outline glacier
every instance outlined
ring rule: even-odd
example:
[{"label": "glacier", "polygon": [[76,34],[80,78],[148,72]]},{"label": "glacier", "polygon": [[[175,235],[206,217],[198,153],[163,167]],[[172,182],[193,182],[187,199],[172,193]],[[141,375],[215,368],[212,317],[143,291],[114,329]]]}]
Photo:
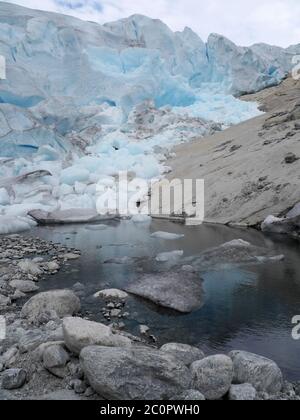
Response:
[{"label": "glacier", "polygon": [[[164,165],[173,145],[203,137],[260,114],[257,104],[241,101],[238,96],[278,84],[292,68],[292,59],[295,53],[300,52],[300,45],[286,49],[260,44],[245,48],[237,46],[223,36],[212,34],[205,43],[189,27],[181,32],[174,32],[161,21],[138,15],[103,25],[53,13],[33,10],[0,1],[0,55],[6,58],[6,78],[0,82],[0,233],[24,229],[35,224],[27,214],[32,210],[50,212],[77,209],[95,210],[99,185],[114,189],[116,175],[121,171],[129,171],[132,175],[148,180],[162,177],[169,169]],[[21,182],[2,185],[1,180],[19,178]],[[26,181],[26,174],[37,173],[42,175]],[[137,215],[135,221],[143,221],[148,219]]]}]

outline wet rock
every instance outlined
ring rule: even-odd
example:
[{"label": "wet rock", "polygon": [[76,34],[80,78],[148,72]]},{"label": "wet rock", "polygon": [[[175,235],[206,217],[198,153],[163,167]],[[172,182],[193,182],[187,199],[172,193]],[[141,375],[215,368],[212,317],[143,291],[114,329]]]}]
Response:
[{"label": "wet rock", "polygon": [[205,358],[205,356],[203,352],[199,349],[197,347],[193,347],[185,344],[173,343],[169,343],[163,346],[162,346],[160,350],[168,353],[173,355],[175,358],[179,360],[187,366],[190,366],[193,362],[201,360]]},{"label": "wet rock", "polygon": [[229,357],[222,355],[216,355],[197,361],[192,364],[191,369],[193,380],[193,388],[199,391],[209,400],[218,400],[225,396],[230,389],[233,378],[233,365],[232,361]]},{"label": "wet rock", "polygon": [[257,394],[255,388],[250,384],[244,384],[240,385],[232,385],[229,391],[229,400],[238,401],[251,401],[256,399]]},{"label": "wet rock", "polygon": [[46,263],[46,267],[50,272],[59,271],[60,269],[60,265],[55,261],[51,261]]},{"label": "wet rock", "polygon": [[172,396],[181,394],[185,390],[190,388],[191,378],[189,370],[182,364],[167,353],[148,348],[141,347],[127,348],[117,348],[97,347],[96,346],[83,349],[80,357],[83,369],[88,380],[94,390],[101,396],[107,399],[120,400],[160,400],[173,398]]},{"label": "wet rock", "polygon": [[193,273],[186,273],[174,271],[170,271],[168,272],[143,275],[141,278],[129,285],[126,289],[127,292],[142,297],[151,301],[160,306],[176,310],[177,312],[188,313],[200,308],[203,304],[203,295],[202,282],[198,275]]},{"label": "wet rock", "polygon": [[131,340],[119,334],[114,334],[110,328],[100,323],[89,321],[79,318],[65,318],[63,322],[63,330],[64,338],[67,348],[75,354],[79,354],[84,347],[95,345],[114,347],[127,347],[131,345]]},{"label": "wet rock", "polygon": [[23,307],[21,312],[22,316],[30,320],[35,321],[42,314],[48,311],[55,311],[58,316],[62,317],[75,314],[75,313],[79,312],[81,306],[80,301],[73,291],[69,290],[56,290],[40,293],[32,297]]},{"label": "wet rock", "polygon": [[13,280],[10,282],[10,286],[15,289],[23,293],[31,293],[35,292],[39,290],[39,288],[35,283],[31,281],[19,280]]},{"label": "wet rock", "polygon": [[12,390],[21,388],[25,383],[27,378],[27,374],[25,370],[21,369],[10,369],[5,371],[2,377],[2,388],[8,390]]},{"label": "wet rock", "polygon": [[229,354],[233,362],[234,370],[234,382],[238,384],[250,383],[257,391],[266,392],[269,394],[276,394],[281,391],[283,384],[283,377],[281,371],[275,362],[266,358],[250,353],[242,351],[234,351]]},{"label": "wet rock", "polygon": [[269,261],[275,261],[284,258],[282,255],[278,256],[270,249],[254,246],[250,243],[240,239],[225,243],[221,246],[210,249],[201,253],[199,257],[192,257],[192,264],[200,270],[206,270],[213,267],[214,269],[219,268],[221,269],[229,267],[233,265],[241,266],[247,264],[256,264]]},{"label": "wet rock", "polygon": [[60,378],[64,378],[67,372],[66,369],[66,365],[70,359],[69,355],[61,345],[51,345],[53,346],[48,346],[45,350],[43,354],[43,364],[46,369],[54,375]]}]

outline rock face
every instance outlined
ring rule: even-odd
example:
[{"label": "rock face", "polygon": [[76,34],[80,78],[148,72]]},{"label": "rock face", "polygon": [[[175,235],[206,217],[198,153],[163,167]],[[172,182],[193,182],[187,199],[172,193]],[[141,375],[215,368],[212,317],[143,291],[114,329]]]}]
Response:
[{"label": "rock face", "polygon": [[202,282],[198,275],[191,273],[170,271],[170,272],[155,274],[148,274],[143,276],[138,280],[129,285],[126,289],[127,292],[141,297],[151,301],[158,305],[184,313],[189,313],[200,308],[203,303],[203,297],[204,293],[202,287]]},{"label": "rock face", "polygon": [[65,318],[63,322],[63,331],[65,343],[69,350],[76,354],[80,354],[81,350],[86,347],[95,345],[111,347],[127,347],[131,346],[131,342],[129,338],[118,334],[114,334],[110,328],[100,323],[93,322],[78,318]]},{"label": "rock face", "polygon": [[266,358],[251,353],[240,351],[232,351],[230,355],[233,362],[234,372],[234,383],[240,384],[249,383],[258,391],[265,392],[272,395],[280,392],[283,384],[283,377],[281,371],[275,362]]},{"label": "rock face", "polygon": [[2,386],[4,389],[11,390],[18,389],[22,387],[25,383],[27,378],[27,374],[25,370],[21,369],[10,369],[6,371],[5,372],[2,379]]},{"label": "rock face", "polygon": [[169,343],[163,346],[162,346],[160,350],[164,352],[166,352],[172,355],[178,360],[179,360],[184,364],[189,367],[193,362],[198,361],[204,358],[205,356],[203,352],[199,349],[196,347],[191,346],[183,344],[175,343]]},{"label": "rock face", "polygon": [[24,317],[34,321],[42,314],[48,312],[55,311],[59,317],[63,317],[77,313],[81,308],[80,301],[76,295],[72,291],[68,290],[54,290],[56,291],[51,291],[40,293],[34,296],[23,306],[22,310],[22,314]]},{"label": "rock face", "polygon": [[185,390],[190,389],[191,378],[189,370],[182,364],[167,353],[147,348],[126,348],[88,347],[81,352],[80,358],[83,370],[91,385],[98,394],[106,399],[119,400],[166,400],[180,394]]},{"label": "rock face", "polygon": [[240,385],[232,385],[229,392],[229,400],[238,401],[250,401],[255,400],[257,394],[255,388],[250,384],[244,384]]},{"label": "rock face", "polygon": [[233,363],[229,357],[222,355],[218,355],[212,356],[199,361],[194,362],[191,367],[193,383],[193,388],[200,391],[208,400],[218,400],[225,396],[229,390],[233,379]]}]

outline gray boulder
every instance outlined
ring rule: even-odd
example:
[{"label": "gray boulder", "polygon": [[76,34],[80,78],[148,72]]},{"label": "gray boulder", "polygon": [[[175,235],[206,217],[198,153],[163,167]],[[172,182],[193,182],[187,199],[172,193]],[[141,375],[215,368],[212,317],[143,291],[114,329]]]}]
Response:
[{"label": "gray boulder", "polygon": [[5,296],[1,294],[0,295],[0,309],[3,308],[4,308],[9,305],[10,305],[11,301],[11,299],[10,298]]},{"label": "gray boulder", "polygon": [[229,391],[229,400],[238,401],[252,401],[256,399],[257,393],[254,387],[250,384],[243,384],[239,385],[232,385]]},{"label": "gray boulder", "polygon": [[178,311],[182,313],[189,313],[195,310],[200,309],[203,304],[203,298],[204,294],[202,286],[202,282],[198,275],[193,273],[169,271],[169,272],[150,274],[145,275],[131,284],[126,289],[126,291],[132,294],[149,300],[160,306]]},{"label": "gray boulder", "polygon": [[225,396],[229,390],[233,379],[233,364],[230,358],[224,355],[218,355],[212,356],[199,361],[194,362],[191,367],[193,383],[193,388],[199,391],[209,400],[218,400]]},{"label": "gray boulder", "polygon": [[12,390],[21,388],[25,383],[27,378],[27,374],[25,370],[21,369],[9,369],[4,372],[2,379],[2,388],[8,390]]},{"label": "gray boulder", "polygon": [[19,280],[13,280],[10,282],[10,286],[15,289],[23,293],[31,293],[35,292],[39,290],[39,288],[33,281]]},{"label": "gray boulder", "polygon": [[54,311],[60,318],[67,316],[72,315],[79,312],[81,306],[79,298],[75,295],[73,291],[69,290],[56,290],[40,293],[34,296],[23,306],[22,311],[22,316],[32,321],[36,321],[41,315],[45,313]]},{"label": "gray boulder", "polygon": [[189,366],[194,362],[202,359],[206,356],[204,354],[199,348],[191,346],[185,344],[173,343],[169,343],[164,345],[163,345],[160,350],[168,353],[173,355],[175,358],[179,360],[187,366]]},{"label": "gray boulder", "polygon": [[53,345],[45,348],[43,355],[43,364],[46,369],[54,375],[60,378],[64,378],[66,375],[66,366],[70,359],[69,355],[64,348],[60,345]]},{"label": "gray boulder", "polygon": [[177,395],[190,388],[191,380],[191,376],[189,371],[186,366],[179,362],[167,353],[145,347],[117,348],[98,347],[97,346],[84,348],[80,356],[82,366],[85,374],[92,388],[101,396],[107,399],[116,400],[167,400]]},{"label": "gray boulder", "polygon": [[64,341],[69,350],[76,354],[80,354],[81,350],[85,347],[96,345],[111,347],[127,347],[131,346],[131,340],[124,336],[118,334],[114,334],[111,328],[99,323],[88,321],[81,318],[74,318],[70,317],[64,319],[63,324]]},{"label": "gray boulder", "polygon": [[242,351],[234,351],[229,354],[233,362],[234,372],[234,383],[239,384],[250,383],[258,392],[265,392],[269,394],[276,394],[281,391],[283,384],[283,377],[281,371],[275,362],[266,358],[250,353]]}]

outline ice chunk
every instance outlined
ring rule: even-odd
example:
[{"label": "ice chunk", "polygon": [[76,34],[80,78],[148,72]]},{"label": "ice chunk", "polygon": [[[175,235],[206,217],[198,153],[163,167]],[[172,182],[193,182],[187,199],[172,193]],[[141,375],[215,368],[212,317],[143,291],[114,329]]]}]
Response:
[{"label": "ice chunk", "polygon": [[85,169],[78,165],[74,165],[62,171],[60,179],[62,183],[73,186],[76,182],[85,182],[89,180],[90,172],[86,169]]},{"label": "ice chunk", "polygon": [[6,189],[4,188],[0,188],[0,204],[1,206],[5,206],[10,204],[10,198],[8,193]]},{"label": "ice chunk", "polygon": [[171,262],[176,261],[181,258],[184,254],[184,251],[180,250],[176,250],[174,251],[161,253],[156,256],[156,261],[159,262]]},{"label": "ice chunk", "polygon": [[151,223],[152,219],[151,217],[147,215],[137,214],[133,216],[131,220],[135,223],[139,223],[144,224]]},{"label": "ice chunk", "polygon": [[184,238],[184,235],[182,234],[177,234],[165,232],[158,231],[160,232],[156,232],[151,235],[154,238],[166,240],[175,240],[179,239]]},{"label": "ice chunk", "polygon": [[0,216],[0,233],[1,235],[6,234],[12,234],[29,230],[35,225],[36,225],[30,218],[20,217]]}]

